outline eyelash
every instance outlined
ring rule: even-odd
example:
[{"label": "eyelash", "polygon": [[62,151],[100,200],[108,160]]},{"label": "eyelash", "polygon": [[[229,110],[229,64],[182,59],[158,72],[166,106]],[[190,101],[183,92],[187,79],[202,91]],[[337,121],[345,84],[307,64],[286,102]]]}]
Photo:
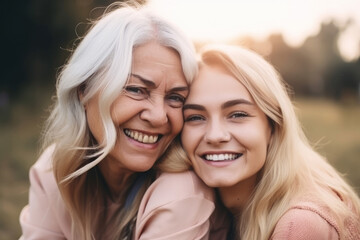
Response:
[{"label": "eyelash", "polygon": [[[243,112],[233,112],[235,113],[231,113],[229,116],[230,119],[238,119],[249,117],[249,115],[247,113]],[[187,122],[200,121],[204,120],[204,117],[203,117],[199,115],[192,115],[187,117],[186,117],[184,121]]]},{"label": "eyelash", "polygon": [[235,112],[231,114],[230,114],[229,118],[244,118],[249,116],[247,113],[243,112]]},{"label": "eyelash", "polygon": [[[129,94],[133,96],[131,97],[138,100],[142,100],[147,98],[150,97],[150,93],[146,88],[135,86],[127,86],[123,89]],[[175,108],[179,108],[183,106],[184,103],[186,98],[180,94],[175,93],[171,93],[167,95],[166,98],[169,102],[169,105]]]},{"label": "eyelash", "polygon": [[136,94],[140,95],[138,94],[148,94],[148,92],[145,88],[133,86],[126,86],[125,88],[125,92],[126,90],[129,93]]},{"label": "eyelash", "polygon": [[173,101],[184,103],[185,101],[185,97],[179,94],[170,94],[168,98]]},{"label": "eyelash", "polygon": [[186,122],[197,121],[205,120],[203,119],[205,118],[199,115],[192,115],[187,117],[183,120]]}]

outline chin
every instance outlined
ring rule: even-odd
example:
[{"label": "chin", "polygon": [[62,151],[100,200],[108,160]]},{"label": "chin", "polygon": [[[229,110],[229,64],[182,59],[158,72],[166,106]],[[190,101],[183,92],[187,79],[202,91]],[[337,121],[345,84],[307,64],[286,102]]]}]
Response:
[{"label": "chin", "polygon": [[139,165],[135,167],[135,171],[138,172],[144,172],[149,170],[155,165],[153,164],[142,164],[140,165],[139,163]]},{"label": "chin", "polygon": [[218,179],[214,178],[210,179],[204,179],[203,177],[203,180],[207,186],[215,188],[228,187],[230,187],[234,185],[235,184],[231,183],[226,179],[227,180],[223,179]]},{"label": "chin", "polygon": [[223,184],[220,183],[222,182],[214,181],[214,179],[209,180],[205,179],[203,179],[204,182],[207,186],[215,188],[219,187]]}]

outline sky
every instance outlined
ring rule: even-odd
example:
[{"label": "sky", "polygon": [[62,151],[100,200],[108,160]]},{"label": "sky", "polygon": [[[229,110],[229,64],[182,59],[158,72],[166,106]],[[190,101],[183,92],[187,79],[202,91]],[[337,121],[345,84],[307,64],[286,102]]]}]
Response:
[{"label": "sky", "polygon": [[345,60],[350,61],[355,59],[359,56],[360,50],[360,0],[239,0],[148,0],[148,6],[173,22],[178,26],[195,41],[204,41],[221,42],[229,40],[233,38],[244,36],[250,36],[258,40],[264,40],[270,33],[281,33],[288,44],[292,46],[300,46],[308,36],[316,35],[320,29],[321,23],[334,20],[337,25],[344,26],[349,19],[353,20],[352,24],[344,30],[338,40],[338,44],[340,52]]}]

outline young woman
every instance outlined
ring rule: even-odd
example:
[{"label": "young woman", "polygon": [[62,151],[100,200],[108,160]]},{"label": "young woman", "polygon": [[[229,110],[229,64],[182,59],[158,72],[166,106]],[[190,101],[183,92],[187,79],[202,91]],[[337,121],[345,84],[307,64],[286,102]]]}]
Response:
[{"label": "young woman", "polygon": [[222,201],[233,217],[233,239],[315,239],[360,239],[360,202],[358,196],[327,161],[310,147],[301,129],[285,86],[272,66],[256,53],[234,46],[213,45],[205,48],[201,55],[202,59],[198,76],[191,85],[190,92],[183,109],[185,122],[182,134],[182,144],[188,155],[195,171],[206,184],[217,189]]},{"label": "young woman", "polygon": [[[115,5],[100,20],[96,22],[81,42],[63,69],[58,79],[56,102],[46,127],[43,154],[30,170],[30,188],[29,205],[24,208],[20,217],[23,234],[22,239],[206,239],[212,236],[210,230],[210,216],[215,208],[213,192],[192,172],[186,170],[177,157],[178,141],[172,142],[183,127],[182,107],[188,92],[188,86],[197,72],[197,63],[192,44],[174,27],[167,22],[144,9]],[[221,230],[221,224],[214,224],[217,230]]]}]

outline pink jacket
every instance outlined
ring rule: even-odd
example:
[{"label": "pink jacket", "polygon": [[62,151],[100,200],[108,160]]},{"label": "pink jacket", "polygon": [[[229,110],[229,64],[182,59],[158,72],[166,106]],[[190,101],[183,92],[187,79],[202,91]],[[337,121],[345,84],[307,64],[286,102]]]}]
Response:
[{"label": "pink jacket", "polygon": [[[214,192],[209,188],[191,171],[180,173],[162,173],[147,190],[141,202],[137,217],[135,233],[135,239],[223,239],[226,234],[226,222],[224,217],[220,218],[209,217],[214,213],[215,205],[215,199]],[[25,206],[20,215],[20,222],[23,234],[20,238],[21,240],[32,239],[71,239],[71,220],[58,190],[51,168],[51,157],[52,149],[47,149],[30,170],[30,179],[29,204]],[[109,216],[116,208],[110,206],[109,209]],[[214,226],[211,230],[209,226]]]},{"label": "pink jacket", "polygon": [[[339,226],[336,217],[334,216],[329,208],[314,199],[306,198],[295,204],[281,217],[276,226],[272,235],[271,240],[340,240]],[[340,239],[342,240],[360,240],[360,221],[359,216],[349,216],[344,222],[345,226],[344,238]]]}]

